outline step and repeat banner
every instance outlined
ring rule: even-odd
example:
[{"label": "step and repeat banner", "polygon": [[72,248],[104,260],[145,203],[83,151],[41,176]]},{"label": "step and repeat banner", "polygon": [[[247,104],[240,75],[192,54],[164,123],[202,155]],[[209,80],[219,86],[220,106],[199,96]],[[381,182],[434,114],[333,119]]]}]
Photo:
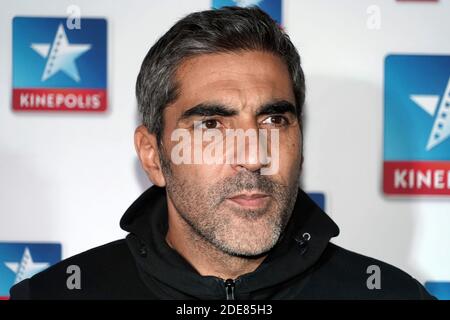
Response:
[{"label": "step and repeat banner", "polygon": [[305,113],[305,161],[302,177],[302,186],[340,227],[341,233],[333,242],[349,249],[390,263],[413,275],[433,294],[442,300],[450,298],[450,1],[340,0],[257,0],[79,1],[22,0],[0,2],[0,297],[7,299],[10,287],[61,260],[88,249],[125,236],[119,227],[119,219],[127,208],[150,184],[140,168],[133,146],[134,129],[139,124],[134,88],[141,62],[152,44],[179,19],[190,12],[231,5],[245,6],[258,5],[275,19],[287,32],[300,53],[307,83]]}]

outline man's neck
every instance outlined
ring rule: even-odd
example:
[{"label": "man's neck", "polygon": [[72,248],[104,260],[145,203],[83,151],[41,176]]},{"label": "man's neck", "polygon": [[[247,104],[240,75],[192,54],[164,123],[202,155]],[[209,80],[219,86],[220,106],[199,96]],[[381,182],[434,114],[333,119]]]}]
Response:
[{"label": "man's neck", "polygon": [[205,276],[213,276],[225,279],[235,279],[241,275],[254,271],[262,262],[266,256],[255,258],[248,258],[232,256],[220,250],[214,246],[205,239],[196,233],[176,211],[174,207],[169,204],[168,223],[169,228],[166,237],[166,241],[171,248],[175,250],[195,268],[200,275]]}]

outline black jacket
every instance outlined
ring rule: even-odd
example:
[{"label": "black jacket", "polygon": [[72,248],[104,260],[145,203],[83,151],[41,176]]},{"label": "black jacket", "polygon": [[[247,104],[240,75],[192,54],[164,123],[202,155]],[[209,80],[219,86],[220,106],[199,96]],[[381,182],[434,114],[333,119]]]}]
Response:
[{"label": "black jacket", "polygon": [[[167,207],[165,189],[151,187],[135,201],[122,218],[120,224],[123,229],[129,232],[127,237],[69,258],[18,284],[10,290],[11,299],[224,299],[228,298],[243,299],[428,299],[432,298],[416,280],[399,269],[377,260],[351,252],[329,242],[331,238],[339,234],[338,226],[300,189],[292,216],[280,241],[256,270],[227,283],[222,279],[211,276],[200,276],[188,262],[166,244],[165,239],[167,228]],[[69,290],[66,283],[69,276],[66,269],[71,265],[79,265],[81,273],[81,289]],[[381,289],[369,289],[367,285],[368,274],[366,269],[372,265],[379,266]]]}]

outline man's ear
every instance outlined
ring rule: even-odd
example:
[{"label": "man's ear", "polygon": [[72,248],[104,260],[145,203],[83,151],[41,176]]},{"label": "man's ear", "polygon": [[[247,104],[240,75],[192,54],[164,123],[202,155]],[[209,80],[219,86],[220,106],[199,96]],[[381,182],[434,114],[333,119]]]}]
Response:
[{"label": "man's ear", "polygon": [[157,139],[155,134],[150,134],[145,126],[141,125],[142,126],[137,127],[135,131],[134,138],[135,148],[142,167],[147,174],[148,177],[153,184],[161,187],[165,187],[166,183],[161,167],[161,162],[159,157],[158,148],[158,144]]}]

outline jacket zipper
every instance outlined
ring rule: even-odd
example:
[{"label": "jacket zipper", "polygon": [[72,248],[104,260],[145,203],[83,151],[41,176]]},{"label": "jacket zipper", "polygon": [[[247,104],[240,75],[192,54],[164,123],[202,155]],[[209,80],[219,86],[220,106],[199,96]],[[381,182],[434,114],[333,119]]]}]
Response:
[{"label": "jacket zipper", "polygon": [[232,279],[227,279],[226,281],[225,279],[225,284],[226,300],[235,300],[234,289],[235,291],[235,281]]}]

